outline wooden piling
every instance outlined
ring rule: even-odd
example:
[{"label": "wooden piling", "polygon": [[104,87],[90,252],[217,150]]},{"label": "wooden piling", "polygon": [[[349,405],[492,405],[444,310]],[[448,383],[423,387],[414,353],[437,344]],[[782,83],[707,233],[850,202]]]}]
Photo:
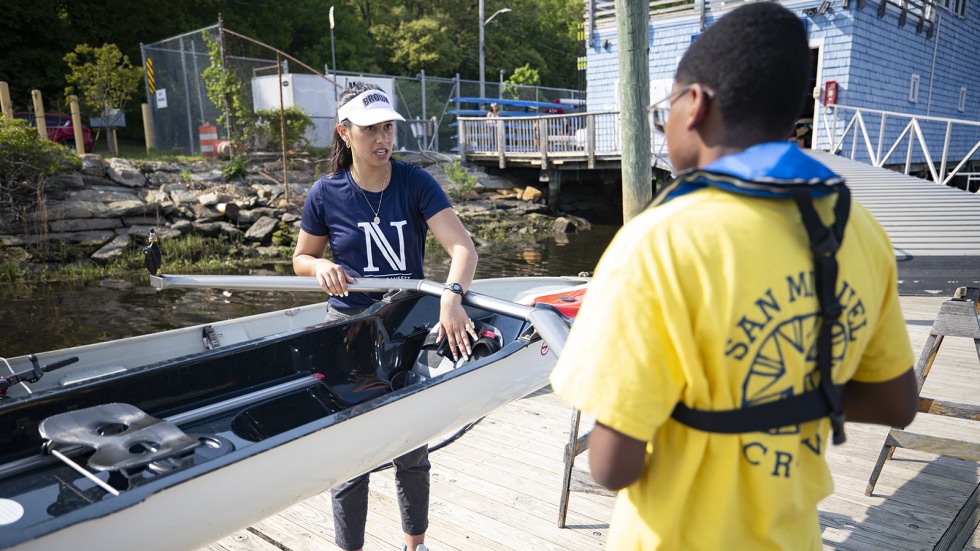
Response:
[{"label": "wooden piling", "polygon": [[9,89],[8,83],[4,81],[0,81],[0,110],[2,110],[2,115],[8,120],[12,120],[13,118],[12,104]]},{"label": "wooden piling", "polygon": [[649,7],[646,2],[636,2],[628,0],[615,0],[617,26],[620,85],[622,162],[623,212],[624,224],[640,212],[652,200],[651,167],[651,138],[646,109],[650,102],[649,83],[649,33],[648,29]]},{"label": "wooden piling", "polygon": [[144,132],[147,154],[151,152],[155,149],[153,136],[151,112],[149,104],[143,102],[141,111],[142,113]]},{"label": "wooden piling", "polygon": [[69,98],[74,137],[75,147],[76,153],[80,156],[86,153],[85,149],[82,120],[77,96],[71,95]]},{"label": "wooden piling", "polygon": [[45,121],[42,92],[36,89],[31,91],[35,115],[35,123],[39,136],[43,139],[47,139],[46,119]]}]

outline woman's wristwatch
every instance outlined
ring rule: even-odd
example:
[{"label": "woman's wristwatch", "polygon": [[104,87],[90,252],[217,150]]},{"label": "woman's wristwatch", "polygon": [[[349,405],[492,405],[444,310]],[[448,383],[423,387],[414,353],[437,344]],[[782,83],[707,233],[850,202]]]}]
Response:
[{"label": "woman's wristwatch", "polygon": [[458,283],[450,283],[445,285],[444,290],[448,290],[461,296],[465,295],[462,286]]}]

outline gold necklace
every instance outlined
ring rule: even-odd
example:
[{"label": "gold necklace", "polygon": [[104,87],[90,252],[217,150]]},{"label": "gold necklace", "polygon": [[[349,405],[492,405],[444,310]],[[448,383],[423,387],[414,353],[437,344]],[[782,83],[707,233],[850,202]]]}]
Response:
[{"label": "gold necklace", "polygon": [[380,198],[378,208],[374,209],[367,197],[364,189],[357,184],[356,180],[353,176],[353,168],[351,171],[351,176],[355,186],[360,192],[366,203],[368,204],[369,208],[374,215],[373,222],[375,225],[380,224],[380,219],[379,215],[383,199],[383,194],[387,187],[390,177],[390,165],[389,163]]}]

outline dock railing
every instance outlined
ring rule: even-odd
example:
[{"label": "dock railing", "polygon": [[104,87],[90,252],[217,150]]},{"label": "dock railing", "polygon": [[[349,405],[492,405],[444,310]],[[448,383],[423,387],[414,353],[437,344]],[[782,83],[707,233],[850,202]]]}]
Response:
[{"label": "dock railing", "polygon": [[[901,165],[901,161],[892,160],[894,154],[904,146],[904,173],[908,175],[914,162],[923,164],[931,181],[948,185],[955,176],[965,176],[971,182],[978,173],[970,172],[968,165],[980,148],[980,122],[836,105],[821,108],[819,123],[814,130],[814,149],[821,149],[880,167]],[[956,165],[947,171],[951,157]],[[843,151],[850,149],[849,155]],[[936,159],[940,163],[937,170]]]},{"label": "dock railing", "polygon": [[[957,176],[967,178],[968,190],[980,177],[974,166],[980,164],[980,122],[837,105],[822,107],[814,126],[813,147],[879,167],[892,168],[904,164],[904,174],[910,174],[914,165],[934,182],[947,185]],[[539,166],[544,169],[557,162],[567,163],[582,162],[592,169],[597,161],[619,161],[621,154],[620,111],[566,114],[492,117],[459,117],[457,130],[458,152],[462,160],[485,161],[495,159],[501,169],[512,163]],[[662,136],[652,131],[651,157],[656,165],[669,170]]]},{"label": "dock railing", "polygon": [[596,158],[618,156],[620,152],[619,133],[619,111],[571,114],[514,116],[487,118],[459,117],[457,137],[461,159],[496,157],[502,169],[510,161],[539,164],[546,169],[551,159],[562,158],[585,160],[592,169]]}]

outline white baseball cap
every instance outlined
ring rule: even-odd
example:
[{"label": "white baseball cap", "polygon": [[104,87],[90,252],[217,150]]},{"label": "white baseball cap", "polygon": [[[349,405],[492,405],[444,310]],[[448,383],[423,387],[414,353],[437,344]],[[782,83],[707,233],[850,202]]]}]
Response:
[{"label": "white baseball cap", "polygon": [[371,89],[363,92],[345,103],[338,111],[338,121],[348,120],[353,123],[360,126],[368,126],[391,120],[405,121],[404,117],[392,108],[388,94],[381,90]]}]

